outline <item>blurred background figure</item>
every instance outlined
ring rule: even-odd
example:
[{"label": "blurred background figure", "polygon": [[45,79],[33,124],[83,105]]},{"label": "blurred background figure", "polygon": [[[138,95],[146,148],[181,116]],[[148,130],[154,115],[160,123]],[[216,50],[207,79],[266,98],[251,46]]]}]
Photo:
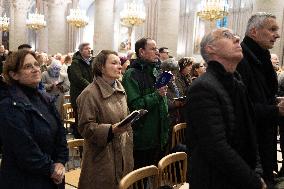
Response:
[{"label": "blurred background figure", "polygon": [[169,57],[169,49],[166,47],[162,47],[160,48],[159,49],[159,53],[160,61],[162,62],[168,59]]},{"label": "blurred background figure", "polygon": [[279,64],[279,59],[277,55],[272,53],[271,56],[271,60],[273,67],[277,74],[278,77],[283,71],[281,68],[281,66]]},{"label": "blurred background figure", "polygon": [[191,79],[192,81],[203,74],[204,73],[206,72],[205,67],[203,64],[204,63],[194,63],[192,66],[190,73]]},{"label": "blurred background figure", "polygon": [[178,62],[180,70],[179,71],[176,76],[176,84],[180,92],[180,96],[186,96],[187,91],[192,81],[191,82],[191,77],[190,73],[192,68],[193,63],[195,63],[195,59],[192,57],[182,57]]},{"label": "blurred background figure", "polygon": [[60,62],[57,60],[53,60],[52,62],[45,72],[42,73],[42,83],[44,86],[45,90],[55,98],[56,106],[61,116],[63,116],[63,112],[64,94],[65,92],[69,91],[70,85],[68,80],[67,75],[63,75],[60,71],[62,66]]}]

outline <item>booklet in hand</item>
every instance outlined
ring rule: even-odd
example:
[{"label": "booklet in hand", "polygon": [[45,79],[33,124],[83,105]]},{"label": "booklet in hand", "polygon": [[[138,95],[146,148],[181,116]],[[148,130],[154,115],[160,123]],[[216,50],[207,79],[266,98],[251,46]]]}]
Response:
[{"label": "booklet in hand", "polygon": [[127,125],[127,124],[131,124],[136,121],[141,117],[147,113],[149,111],[142,109],[138,110],[133,111],[131,114],[130,114],[117,125],[117,127],[121,127]]},{"label": "booklet in hand", "polygon": [[173,100],[180,101],[185,101],[186,100],[186,96],[180,96],[182,97],[174,98],[173,99]]},{"label": "booklet in hand", "polygon": [[164,71],[158,78],[155,84],[155,88],[157,88],[157,89],[165,86],[169,83],[173,76],[174,75],[169,72]]},{"label": "booklet in hand", "polygon": [[59,86],[63,84],[65,82],[63,81],[59,82],[55,85],[58,86]]}]

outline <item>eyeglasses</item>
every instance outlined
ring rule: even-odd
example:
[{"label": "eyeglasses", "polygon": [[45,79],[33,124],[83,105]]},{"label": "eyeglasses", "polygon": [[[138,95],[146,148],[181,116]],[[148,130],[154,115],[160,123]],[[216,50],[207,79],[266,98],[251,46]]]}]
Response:
[{"label": "eyeglasses", "polygon": [[26,70],[39,69],[40,67],[40,63],[36,62],[33,63],[35,64],[29,63],[28,63],[24,65],[23,65],[22,69]]}]

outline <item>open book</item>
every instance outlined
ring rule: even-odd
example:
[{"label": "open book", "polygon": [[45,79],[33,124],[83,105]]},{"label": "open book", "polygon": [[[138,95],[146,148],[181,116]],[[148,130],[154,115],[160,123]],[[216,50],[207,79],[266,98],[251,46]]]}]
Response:
[{"label": "open book", "polygon": [[169,83],[173,76],[174,75],[169,72],[165,71],[162,73],[161,73],[157,80],[155,84],[155,88],[159,89],[160,88],[165,86]]},{"label": "open book", "polygon": [[136,110],[134,111],[121,121],[117,126],[117,127],[121,127],[127,125],[127,124],[131,124],[136,121],[141,117],[147,113],[149,111],[142,109],[138,110]]},{"label": "open book", "polygon": [[182,97],[174,98],[173,99],[173,100],[180,101],[185,101],[186,100],[186,96],[180,96]]}]

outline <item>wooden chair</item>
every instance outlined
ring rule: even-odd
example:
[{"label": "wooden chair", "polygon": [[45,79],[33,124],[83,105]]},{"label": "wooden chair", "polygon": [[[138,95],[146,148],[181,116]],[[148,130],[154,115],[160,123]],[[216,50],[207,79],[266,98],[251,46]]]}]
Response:
[{"label": "wooden chair", "polygon": [[64,127],[68,130],[66,131],[70,132],[70,125],[74,123],[75,123],[75,118],[72,106],[71,107],[71,103],[67,103],[63,104],[63,117]]},{"label": "wooden chair", "polygon": [[130,188],[135,189],[146,189],[145,185],[147,185],[147,189],[157,189],[158,187],[158,169],[156,166],[152,165],[150,166],[148,166],[140,168],[129,173],[125,176],[122,179],[119,184],[119,189],[126,189]]},{"label": "wooden chair", "polygon": [[83,147],[84,139],[73,139],[75,140],[71,140],[67,141],[67,143],[69,151],[70,156],[69,154],[70,159],[66,166],[67,167],[67,171],[65,174],[65,183],[68,185],[70,185],[77,188],[78,186],[79,179],[81,170],[81,166],[82,160],[80,156],[79,148],[82,147]]},{"label": "wooden chair", "polygon": [[70,95],[64,95],[64,103],[70,103],[71,102],[71,98]]},{"label": "wooden chair", "polygon": [[172,133],[172,138],[171,149],[173,149],[176,145],[180,143],[184,144],[185,142],[185,130],[187,126],[187,124],[185,123],[178,123],[180,124],[176,124],[173,128]]},{"label": "wooden chair", "polygon": [[187,164],[187,154],[184,152],[176,152],[178,153],[173,153],[166,156],[160,160],[158,164],[159,174],[159,186],[167,185],[171,186],[175,188],[178,188],[186,182]]}]

